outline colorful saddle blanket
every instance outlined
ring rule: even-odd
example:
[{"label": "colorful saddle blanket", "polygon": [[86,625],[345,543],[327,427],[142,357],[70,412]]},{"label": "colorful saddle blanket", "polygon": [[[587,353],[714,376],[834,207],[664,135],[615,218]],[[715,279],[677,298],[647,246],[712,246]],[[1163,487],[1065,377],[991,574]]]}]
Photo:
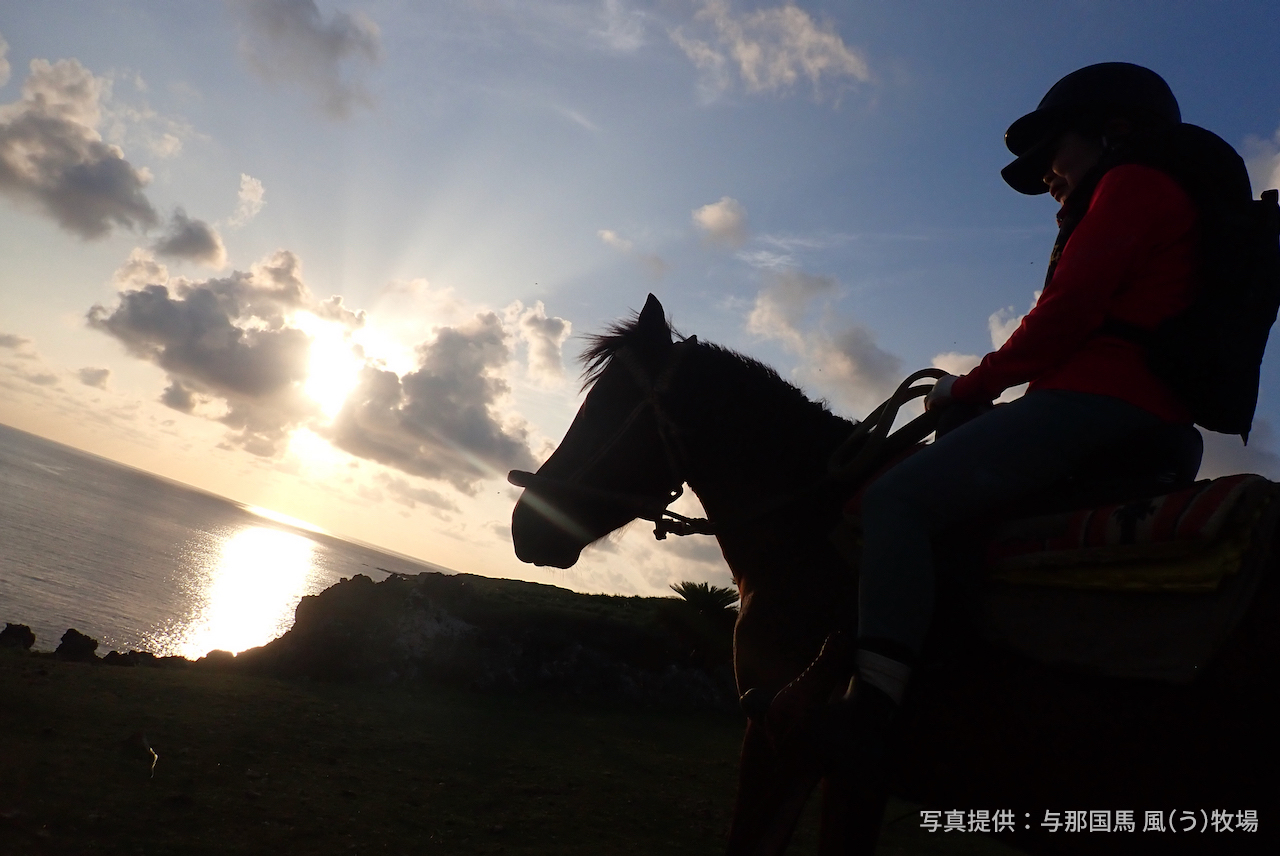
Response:
[{"label": "colorful saddle blanket", "polygon": [[984,637],[1035,659],[1117,677],[1184,683],[1196,678],[1247,612],[1256,591],[1271,564],[1280,509],[1280,486],[1258,475],[1236,475],[1203,482],[1175,493],[1125,503],[1002,523],[987,547],[987,581],[978,603],[977,626]]},{"label": "colorful saddle blanket", "polygon": [[1177,492],[1128,502],[1005,522],[997,528],[988,544],[986,562],[990,577],[1006,583],[1117,591],[1178,592],[1206,592],[1218,590],[1225,578],[1238,572],[1259,541],[1268,541],[1279,506],[1277,485],[1258,475],[1242,474],[1201,482]]}]

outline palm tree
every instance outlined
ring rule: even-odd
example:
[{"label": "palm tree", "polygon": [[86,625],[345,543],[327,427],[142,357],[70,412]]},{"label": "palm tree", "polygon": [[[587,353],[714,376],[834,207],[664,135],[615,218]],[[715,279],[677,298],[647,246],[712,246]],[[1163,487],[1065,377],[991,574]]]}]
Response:
[{"label": "palm tree", "polygon": [[736,604],[739,598],[738,591],[733,588],[713,586],[706,582],[698,583],[685,581],[678,584],[673,584],[669,586],[673,591],[703,614],[710,615],[728,611],[736,613]]}]

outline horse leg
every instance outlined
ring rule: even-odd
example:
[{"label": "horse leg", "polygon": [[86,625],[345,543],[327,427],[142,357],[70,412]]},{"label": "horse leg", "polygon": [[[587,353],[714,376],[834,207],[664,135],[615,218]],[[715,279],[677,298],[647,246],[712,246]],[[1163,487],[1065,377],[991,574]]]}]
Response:
[{"label": "horse leg", "polygon": [[842,765],[837,769],[830,771],[823,781],[822,808],[819,841],[819,856],[870,856],[874,854],[887,801],[887,788],[866,781],[846,765]]},{"label": "horse leg", "polygon": [[749,720],[743,744],[739,774],[739,784],[726,856],[777,856],[785,851],[806,802],[822,775],[819,764],[807,753],[789,752],[781,755],[776,749],[773,738],[762,723]]}]

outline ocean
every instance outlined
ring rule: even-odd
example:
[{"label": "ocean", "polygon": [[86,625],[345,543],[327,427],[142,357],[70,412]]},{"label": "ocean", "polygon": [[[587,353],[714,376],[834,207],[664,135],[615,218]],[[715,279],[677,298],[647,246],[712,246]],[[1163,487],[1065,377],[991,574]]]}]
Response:
[{"label": "ocean", "polygon": [[237,652],[277,638],[292,625],[295,606],[303,596],[317,593],[343,578],[362,573],[378,581],[390,574],[448,570],[295,525],[257,509],[0,425],[0,621],[29,625],[36,634],[36,650],[53,650],[66,630],[71,627],[100,641],[98,652],[135,650],[197,658],[216,648]]}]

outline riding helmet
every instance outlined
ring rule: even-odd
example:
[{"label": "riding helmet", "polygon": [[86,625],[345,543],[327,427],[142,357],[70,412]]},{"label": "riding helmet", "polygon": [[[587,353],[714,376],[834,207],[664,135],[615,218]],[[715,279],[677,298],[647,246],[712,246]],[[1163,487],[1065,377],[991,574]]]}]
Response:
[{"label": "riding helmet", "polygon": [[1023,194],[1033,195],[1048,192],[1043,177],[1054,154],[1054,145],[1062,133],[1082,123],[1124,117],[1149,125],[1176,125],[1182,121],[1179,105],[1167,83],[1154,71],[1131,63],[1110,62],[1086,66],[1061,78],[1047,93],[1034,111],[1023,116],[1010,125],[1005,136],[1006,146],[1017,158],[1001,171],[1002,178],[1014,189]]}]

